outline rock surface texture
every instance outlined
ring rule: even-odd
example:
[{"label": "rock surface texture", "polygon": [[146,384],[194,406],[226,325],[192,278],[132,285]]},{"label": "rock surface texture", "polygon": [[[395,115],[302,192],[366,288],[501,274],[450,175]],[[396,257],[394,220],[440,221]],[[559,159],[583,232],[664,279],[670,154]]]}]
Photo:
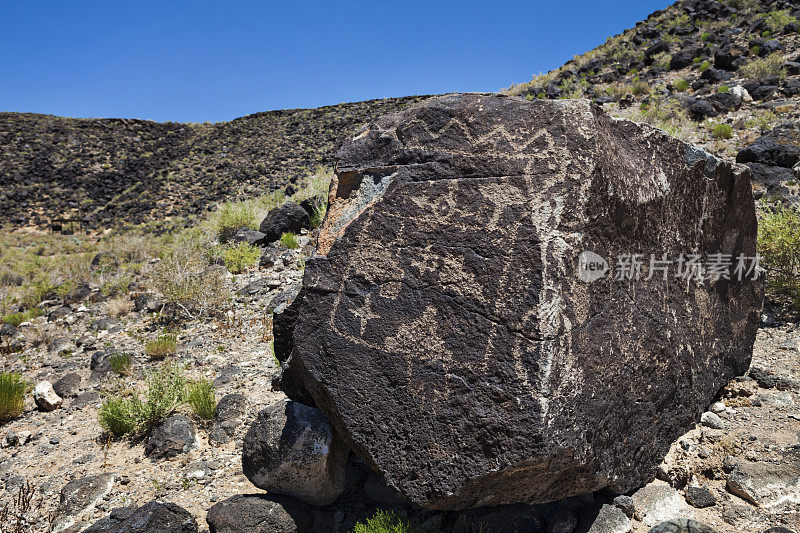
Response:
[{"label": "rock surface texture", "polygon": [[[657,273],[648,281],[646,264],[639,280],[614,280],[610,275],[590,283],[578,279],[578,255],[588,249],[613,264],[625,252],[677,259],[680,253],[755,255],[756,221],[747,173],[650,127],[608,117],[586,100],[534,101],[491,95],[468,94],[440,97],[369,124],[341,149],[317,256],[307,261],[302,292],[276,327],[278,358],[290,360],[288,381],[300,382],[351,448],[409,499],[425,507],[453,509],[518,502],[543,502],[606,488],[623,493],[649,482],[672,441],[694,423],[722,385],[748,368],[762,300],[762,285],[749,279],[689,280]],[[296,387],[283,387],[290,396],[304,394]]]}]

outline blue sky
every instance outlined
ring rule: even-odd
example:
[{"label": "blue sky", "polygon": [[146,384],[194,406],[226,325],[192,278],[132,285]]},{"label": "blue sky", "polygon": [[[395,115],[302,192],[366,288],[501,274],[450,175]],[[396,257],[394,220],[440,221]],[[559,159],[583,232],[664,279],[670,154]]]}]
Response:
[{"label": "blue sky", "polygon": [[435,1],[308,2],[287,0],[276,2],[236,1],[74,1],[0,0],[0,111],[36,112],[75,117],[120,117],[170,121],[220,121],[270,109],[319,106],[382,97],[462,91],[495,91],[560,65],[574,55],[594,47],[671,2],[664,0],[592,0],[544,2],[511,0],[503,2]]}]

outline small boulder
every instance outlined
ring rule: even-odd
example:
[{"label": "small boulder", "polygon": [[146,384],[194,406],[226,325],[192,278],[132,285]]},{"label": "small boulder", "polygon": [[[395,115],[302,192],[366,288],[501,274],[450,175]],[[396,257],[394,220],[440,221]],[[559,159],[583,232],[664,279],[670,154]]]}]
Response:
[{"label": "small boulder", "polygon": [[718,533],[714,529],[707,525],[691,519],[683,518],[675,518],[660,523],[650,529],[648,533]]},{"label": "small boulder", "polygon": [[312,531],[313,521],[313,511],[305,504],[292,498],[282,496],[236,495],[228,499],[217,503],[209,509],[206,519],[211,533],[291,533]]},{"label": "small boulder", "polygon": [[629,533],[631,530],[631,522],[624,512],[615,506],[606,504],[602,506],[597,516],[587,532],[590,533]]},{"label": "small boulder", "polygon": [[721,418],[716,414],[709,411],[705,412],[701,415],[701,424],[706,427],[714,429],[724,429],[725,425]]},{"label": "small boulder", "polygon": [[260,225],[259,231],[265,235],[263,239],[263,244],[270,244],[278,240],[283,233],[289,232],[298,233],[304,228],[308,228],[310,224],[309,213],[295,202],[289,201],[281,206],[270,211]]},{"label": "small boulder", "polygon": [[114,478],[113,474],[100,474],[74,479],[65,485],[60,494],[58,513],[60,519],[57,527],[67,527],[74,522],[74,518],[96,505],[102,498],[108,494],[113,486]]},{"label": "small boulder", "polygon": [[686,486],[685,493],[686,501],[692,506],[696,508],[703,508],[712,506],[716,504],[717,499],[708,487],[704,486]]},{"label": "small boulder", "polygon": [[52,411],[62,406],[62,398],[54,391],[53,386],[49,381],[43,381],[36,385],[33,394],[34,400],[39,410],[47,412]]},{"label": "small boulder", "polygon": [[77,396],[81,383],[81,378],[80,374],[72,372],[65,375],[53,384],[53,389],[58,396],[62,398],[73,398]]},{"label": "small boulder", "polygon": [[156,501],[152,501],[139,508],[131,514],[117,526],[111,530],[115,533],[198,533],[198,526],[196,520],[188,511],[173,503],[160,503]]},{"label": "small boulder", "polygon": [[262,244],[266,235],[259,231],[246,228],[237,231],[229,240],[229,242],[236,243],[246,243],[254,246],[258,246]]},{"label": "small boulder", "polygon": [[245,415],[247,408],[247,398],[242,394],[232,393],[226,395],[218,402],[213,426],[209,438],[210,444],[223,444],[230,441],[234,437],[236,430],[242,423],[242,419]]},{"label": "small boulder", "polygon": [[800,147],[787,143],[778,143],[767,134],[750,145],[742,149],[737,153],[736,160],[737,163],[761,163],[761,164],[791,168],[800,161]]},{"label": "small boulder", "polygon": [[135,505],[117,508],[113,509],[108,517],[99,520],[83,531],[83,533],[108,533],[118,531],[118,527],[137,510]]},{"label": "small boulder", "polygon": [[643,522],[648,526],[652,526],[676,516],[688,518],[692,516],[692,508],[688,506],[678,492],[666,483],[657,480],[636,491],[632,496],[634,504],[634,517]]},{"label": "small boulder", "polygon": [[791,450],[784,453],[783,460],[774,463],[770,462],[754,462],[744,461],[737,464],[727,478],[727,487],[728,491],[760,507],[768,507],[783,501],[800,500],[800,450]]},{"label": "small boulder", "polygon": [[691,118],[696,121],[701,121],[708,117],[716,116],[718,113],[710,102],[706,100],[701,99],[695,101],[689,105],[688,112]]},{"label": "small boulder", "polygon": [[176,414],[169,417],[153,430],[147,441],[145,448],[145,455],[153,459],[167,458],[191,451],[196,445],[196,437],[194,425],[186,415]]},{"label": "small boulder", "polygon": [[90,265],[93,270],[98,271],[109,270],[117,268],[119,266],[119,262],[115,255],[108,252],[100,252],[95,255],[91,261]]},{"label": "small boulder", "polygon": [[242,455],[244,473],[253,484],[272,493],[290,495],[312,505],[320,506],[330,504],[343,492],[345,484],[345,468],[348,452],[347,446],[334,435],[328,422],[320,410],[292,401],[277,403],[260,412],[245,436]]}]

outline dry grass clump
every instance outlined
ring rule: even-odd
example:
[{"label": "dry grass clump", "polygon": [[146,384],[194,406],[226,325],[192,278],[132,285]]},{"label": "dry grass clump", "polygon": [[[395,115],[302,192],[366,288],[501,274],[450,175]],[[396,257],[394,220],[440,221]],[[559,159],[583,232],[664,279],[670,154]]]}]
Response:
[{"label": "dry grass clump", "polygon": [[110,316],[117,317],[122,317],[127,315],[133,311],[134,307],[133,301],[126,297],[120,297],[107,301],[105,305],[106,311]]},{"label": "dry grass clump", "polygon": [[215,388],[211,381],[204,378],[188,382],[186,389],[186,401],[197,416],[204,420],[212,420],[216,414],[216,409]]},{"label": "dry grass clump", "polygon": [[8,372],[0,372],[0,423],[6,422],[15,418],[21,415],[24,409],[24,405],[25,395],[29,385],[23,380],[19,374]]},{"label": "dry grass clump", "polygon": [[779,53],[775,52],[763,58],[755,58],[739,68],[739,73],[744,77],[748,79],[759,79],[776,75],[782,78],[786,77],[786,71],[782,66],[784,59]]},{"label": "dry grass clump", "polygon": [[256,263],[261,255],[261,251],[258,247],[245,242],[241,242],[234,245],[227,245],[222,251],[222,257],[229,272],[233,274],[239,274],[253,267]]},{"label": "dry grass clump", "polygon": [[152,360],[162,360],[168,356],[172,355],[176,352],[177,344],[177,337],[174,333],[164,332],[146,343],[145,350],[146,355]]},{"label": "dry grass clump", "polygon": [[767,286],[776,296],[788,298],[792,306],[796,311],[800,312],[800,213],[796,209],[779,206],[764,206],[758,226],[758,251],[761,257],[761,265],[766,271]]}]

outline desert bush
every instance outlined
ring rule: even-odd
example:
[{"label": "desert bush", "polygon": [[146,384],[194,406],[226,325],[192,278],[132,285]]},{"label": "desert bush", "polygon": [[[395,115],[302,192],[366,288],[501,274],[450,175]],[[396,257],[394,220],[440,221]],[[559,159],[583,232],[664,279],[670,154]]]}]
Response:
[{"label": "desert bush", "polygon": [[689,82],[687,80],[680,78],[682,79],[677,79],[674,84],[675,91],[676,90],[682,92],[688,90],[690,86]]},{"label": "desert bush", "polygon": [[415,526],[392,511],[378,510],[375,514],[364,523],[357,523],[354,528],[353,533],[418,533],[420,530]]},{"label": "desert bush", "polygon": [[174,333],[165,332],[160,334],[154,339],[147,342],[145,346],[145,352],[148,357],[153,360],[161,360],[170,355],[175,353],[177,345],[177,337]]},{"label": "desert bush", "polygon": [[709,61],[708,60],[704,60],[699,66],[699,70],[702,72],[708,69],[711,65]]},{"label": "desert bush", "polygon": [[773,32],[781,31],[788,23],[797,23],[797,19],[790,14],[789,10],[775,10],[770,12],[769,12],[765,18],[766,23]]},{"label": "desert bush", "polygon": [[636,80],[632,86],[631,91],[634,96],[638,96],[642,95],[649,94],[651,90],[650,86],[645,82],[640,80]]},{"label": "desert bush", "polygon": [[12,372],[0,372],[0,423],[11,420],[21,415],[24,409],[25,394],[28,388],[28,384],[22,379],[20,375]]},{"label": "desert bush", "polygon": [[130,354],[122,352],[114,352],[109,355],[108,360],[109,364],[115,373],[119,375],[126,376],[131,375],[132,365],[132,359]]},{"label": "desert bush", "polygon": [[257,229],[256,211],[253,205],[247,202],[224,203],[213,218],[213,225],[216,236],[220,243],[226,243],[234,234],[238,230],[244,228]]},{"label": "desert bush", "polygon": [[758,251],[760,255],[761,267],[765,269],[767,275],[766,280],[768,289],[780,296],[788,297],[795,310],[800,311],[800,213],[796,209],[780,206],[764,206],[758,226]]},{"label": "desert bush", "polygon": [[108,399],[103,402],[98,412],[98,420],[102,429],[116,438],[122,437],[133,432],[137,426],[137,421],[138,401],[133,398],[125,398],[117,396]]},{"label": "desert bush", "polygon": [[327,209],[327,201],[322,197],[316,197],[313,205],[312,212],[310,218],[310,224],[312,228],[316,228],[322,225]]},{"label": "desert bush", "polygon": [[189,382],[186,389],[186,400],[194,413],[203,420],[210,420],[214,418],[216,414],[216,409],[215,388],[211,381],[201,377],[201,379]]},{"label": "desert bush", "polygon": [[786,71],[782,66],[784,61],[782,56],[776,52],[762,58],[755,58],[739,68],[739,73],[744,77],[748,79],[759,79],[770,76],[776,75],[782,78],[786,76]]},{"label": "desert bush", "polygon": [[291,232],[287,232],[282,234],[280,238],[280,242],[287,248],[291,249],[295,249],[299,246],[299,242],[296,234]]},{"label": "desert bush", "polygon": [[14,327],[18,327],[21,323],[29,321],[36,317],[44,315],[42,309],[35,307],[22,312],[10,313],[3,318],[3,322]]},{"label": "desert bush", "polygon": [[150,373],[147,378],[147,389],[144,402],[138,403],[135,407],[138,430],[142,433],[148,433],[173,412],[185,400],[186,379],[181,368],[173,364],[166,364],[157,370]]},{"label": "desert bush", "polygon": [[154,264],[146,273],[149,285],[163,296],[166,302],[180,305],[187,309],[196,309],[207,312],[217,311],[225,306],[231,297],[231,292],[225,281],[225,273],[216,268],[210,268],[209,251],[214,247],[204,236],[202,231],[188,231],[176,236],[174,242],[165,245],[160,254],[160,261]]},{"label": "desert bush", "polygon": [[733,130],[731,126],[723,123],[720,123],[713,126],[712,130],[712,134],[715,138],[720,139],[730,139],[733,134]]},{"label": "desert bush", "polygon": [[720,85],[717,90],[718,93],[728,93],[730,92],[730,88],[728,85],[722,84],[724,85]]},{"label": "desert bush", "polygon": [[245,242],[241,242],[234,245],[228,245],[222,251],[222,256],[226,267],[231,273],[236,274],[243,272],[256,264],[261,254],[261,250],[258,247]]}]

